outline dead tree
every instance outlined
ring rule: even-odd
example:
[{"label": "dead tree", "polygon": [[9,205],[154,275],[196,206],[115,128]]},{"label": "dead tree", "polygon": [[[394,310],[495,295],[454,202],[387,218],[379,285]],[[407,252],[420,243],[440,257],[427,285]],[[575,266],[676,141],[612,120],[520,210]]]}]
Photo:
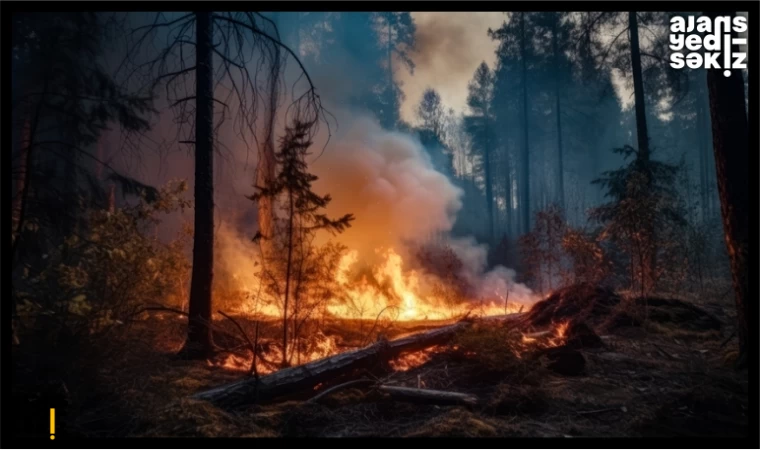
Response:
[{"label": "dead tree", "polygon": [[[175,113],[175,121],[178,125],[176,142],[195,145],[195,231],[193,249],[193,266],[190,299],[188,337],[181,353],[190,358],[205,358],[214,348],[209,325],[211,319],[212,299],[214,222],[213,154],[221,144],[216,136],[228,113],[235,111],[234,132],[247,146],[256,141],[257,104],[262,100],[255,78],[259,71],[269,71],[268,76],[274,80],[271,85],[276,87],[278,78],[284,69],[280,51],[293,58],[304,76],[306,86],[300,96],[294,94],[288,114],[309,125],[310,133],[315,133],[324,114],[316,89],[297,56],[280,39],[274,22],[258,12],[195,12],[171,18],[159,12],[152,23],[134,28],[127,57],[121,67],[131,66],[132,70],[126,78],[131,81],[136,73],[148,78],[148,88],[152,91],[161,86],[165,87],[167,104]],[[162,34],[168,44],[157,53],[146,50],[151,56],[144,62],[136,61],[146,45]],[[214,124],[214,104],[221,105],[221,118]],[[275,104],[270,105],[269,131],[273,125]],[[219,58],[220,67],[214,68],[213,57]],[[270,92],[270,99],[276,102],[276,92]],[[195,92],[188,94],[188,87],[194,84]],[[189,63],[186,58],[193,55],[195,62]],[[194,135],[194,140],[182,136]],[[217,98],[226,91],[226,97]],[[194,104],[194,111],[187,109]],[[267,160],[260,155],[259,161]]]}]

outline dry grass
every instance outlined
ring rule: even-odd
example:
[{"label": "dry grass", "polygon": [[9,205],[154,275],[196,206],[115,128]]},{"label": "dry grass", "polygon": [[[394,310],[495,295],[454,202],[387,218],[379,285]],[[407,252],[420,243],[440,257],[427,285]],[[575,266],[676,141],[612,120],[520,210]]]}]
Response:
[{"label": "dry grass", "polygon": [[[544,360],[532,358],[516,329],[496,324],[479,324],[458,335],[445,351],[433,355],[427,363],[404,372],[376,373],[380,383],[461,392],[477,396],[481,402],[473,407],[421,405],[397,401],[368,388],[351,388],[329,395],[317,404],[296,400],[249,407],[227,412],[205,403],[187,399],[192,393],[239,378],[240,374],[213,367],[207,363],[176,360],[172,354],[181,345],[184,327],[180,319],[147,320],[120,341],[103,343],[119,351],[110,351],[111,358],[102,361],[84,386],[69,385],[72,397],[67,427],[82,436],[276,437],[281,436],[333,437],[350,436],[453,436],[476,437],[505,436],[617,436],[746,435],[748,428],[748,372],[736,372],[726,365],[727,348],[720,348],[728,333],[705,333],[680,324],[681,312],[673,312],[673,320],[651,321],[644,326],[616,328],[603,338],[604,348],[580,349],[586,361],[586,375],[575,377],[561,377],[546,369]],[[334,322],[332,332],[340,334],[340,325]]]}]

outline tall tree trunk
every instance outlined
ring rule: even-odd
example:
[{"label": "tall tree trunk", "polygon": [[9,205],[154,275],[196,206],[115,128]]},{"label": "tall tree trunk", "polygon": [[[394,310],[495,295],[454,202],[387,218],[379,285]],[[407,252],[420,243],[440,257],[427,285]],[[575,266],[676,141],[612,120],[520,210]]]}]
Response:
[{"label": "tall tree trunk", "polygon": [[[268,79],[269,83],[267,91],[269,101],[265,113],[264,123],[265,129],[265,135],[257,171],[256,187],[264,188],[270,186],[275,177],[276,166],[275,159],[275,132],[277,107],[279,96],[279,77],[281,61],[280,47],[274,44],[273,51],[273,66]],[[259,231],[263,238],[260,242],[265,259],[271,258],[273,249],[272,245],[275,217],[273,199],[269,196],[261,195],[258,200],[258,219]],[[274,24],[279,27],[279,13],[274,12],[273,17]],[[279,41],[279,31],[275,28],[275,35]]]},{"label": "tall tree trunk", "polygon": [[705,106],[706,88],[706,81],[704,71],[697,71],[695,83],[697,88],[695,93],[697,106],[697,135],[699,140],[697,149],[699,153],[700,187],[700,206],[702,222],[704,223],[707,218],[711,216],[709,208],[710,204],[709,194],[710,190],[709,178],[707,127],[708,129],[708,111]]},{"label": "tall tree trunk", "polygon": [[718,204],[719,200],[717,190],[716,169],[714,156],[711,147],[708,143],[713,140],[710,123],[710,103],[707,85],[706,71],[702,81],[703,85],[703,93],[701,103],[704,113],[704,126],[702,129],[702,138],[707,145],[704,146],[705,170],[705,177],[707,189],[706,196],[707,217],[711,218],[715,216],[715,212],[720,208]]},{"label": "tall tree trunk", "polygon": [[282,362],[282,367],[288,367],[287,349],[288,339],[288,310],[290,295],[290,288],[293,250],[294,218],[295,213],[294,208],[294,203],[293,192],[289,188],[288,193],[289,201],[288,220],[288,248],[286,268],[285,281],[286,282],[283,306],[283,339]]},{"label": "tall tree trunk", "polygon": [[521,35],[522,86],[523,120],[523,153],[522,158],[521,191],[522,229],[522,233],[526,233],[530,232],[531,213],[530,199],[530,173],[529,134],[528,128],[529,126],[528,113],[527,76],[526,45],[525,26],[525,15],[524,11],[521,15],[520,31]]},{"label": "tall tree trunk", "polygon": [[[31,167],[31,125],[28,117],[23,123],[21,136],[19,158],[19,172],[16,181],[16,191],[12,206],[12,224],[14,233],[12,242],[11,265],[15,264],[14,258],[15,256],[17,245],[21,238],[23,217],[25,212],[26,204],[28,196],[29,171]],[[19,340],[17,334],[17,296],[12,294],[12,326],[13,342],[18,344]]]},{"label": "tall tree trunk", "polygon": [[[635,110],[638,150],[637,156],[641,167],[646,167],[650,159],[650,154],[643,83],[637,16],[636,12],[632,11],[628,13],[629,19],[630,45],[632,69],[634,85]],[[646,249],[645,261],[642,268],[642,291],[648,292],[654,287],[656,276],[656,258],[657,250],[655,244],[655,230],[653,224],[649,223],[644,225]],[[651,178],[647,178],[647,184],[651,183]]]},{"label": "tall tree trunk", "polygon": [[103,146],[104,135],[102,132],[98,137],[96,145],[96,155],[97,159],[94,164],[95,164],[95,177],[99,182],[103,180],[103,165],[102,161],[105,159],[104,154],[104,144]]},{"label": "tall tree trunk", "polygon": [[[35,107],[34,116],[29,119],[25,120],[22,130],[20,163],[23,167],[22,172],[23,181],[16,186],[21,190],[17,193],[18,203],[18,210],[13,230],[10,259],[13,268],[15,264],[23,234],[29,207],[29,198],[31,194],[34,171],[34,165],[35,157],[34,153],[35,141],[42,116],[42,110],[48,91],[48,74],[45,72],[42,91],[40,98]],[[13,339],[14,343],[18,343],[18,337],[16,331],[17,305],[18,298],[14,283],[11,284],[12,323]]]},{"label": "tall tree trunk", "polygon": [[29,198],[31,194],[34,171],[35,151],[35,141],[42,116],[42,111],[48,91],[48,75],[45,73],[43,84],[42,94],[40,95],[40,99],[35,107],[35,112],[28,130],[25,128],[22,132],[22,147],[23,159],[21,163],[24,167],[24,179],[20,194],[17,219],[12,242],[10,261],[15,261],[24,230],[29,207]]},{"label": "tall tree trunk", "polygon": [[[104,139],[103,134],[100,134],[97,144],[97,161],[95,162],[96,166],[96,177],[99,182],[103,182],[103,172],[104,164],[101,162],[105,161]],[[115,209],[115,185],[113,182],[109,182],[107,186],[107,199],[106,208],[109,212],[113,212]]]},{"label": "tall tree trunk", "polygon": [[23,123],[21,136],[19,158],[19,171],[16,180],[16,191],[12,206],[13,216],[13,226],[15,231],[20,223],[21,208],[24,195],[25,186],[27,181],[29,167],[27,162],[29,155],[29,149],[31,141],[31,127],[30,120],[28,117]]},{"label": "tall tree trunk", "polygon": [[78,168],[79,152],[71,152],[71,154],[67,155],[64,162],[63,191],[65,204],[69,205],[66,214],[62,217],[63,231],[66,237],[77,233],[80,211],[80,203],[78,200],[78,185],[79,181]]},{"label": "tall tree trunk", "polygon": [[392,17],[393,12],[387,12],[388,30],[388,42],[387,46],[388,68],[388,83],[391,88],[393,84],[392,57],[392,23],[391,25]]},{"label": "tall tree trunk", "polygon": [[629,12],[629,23],[632,71],[633,75],[635,104],[635,112],[637,135],[638,149],[639,151],[638,156],[645,161],[649,161],[649,146],[645,107],[644,93],[639,40],[637,19],[636,12]]},{"label": "tall tree trunk", "polygon": [[[555,106],[557,137],[558,163],[558,191],[557,196],[559,205],[563,212],[565,207],[564,190],[564,178],[563,155],[562,135],[561,112],[560,85],[560,74],[555,77]],[[557,22],[553,22],[552,38],[552,42],[555,70],[558,70],[560,66],[560,59],[557,32]]]},{"label": "tall tree trunk", "polygon": [[[740,367],[746,366],[748,331],[747,316],[748,288],[749,220],[750,209],[749,200],[749,176],[748,125],[746,112],[743,79],[741,70],[731,70],[730,77],[724,77],[722,69],[708,71],[707,78],[710,102],[714,154],[725,240],[730,260],[737,312],[737,334],[739,342],[739,357],[736,364]],[[734,15],[734,13],[710,13],[714,16]]]},{"label": "tall tree trunk", "polygon": [[504,177],[506,202],[505,221],[505,228],[508,235],[512,233],[512,216],[513,212],[512,185],[512,162],[509,153],[506,148],[504,148],[505,166]]},{"label": "tall tree trunk", "polygon": [[[486,139],[486,143],[484,151],[484,168],[486,195],[487,207],[489,224],[488,233],[489,243],[493,244],[495,240],[494,227],[494,217],[493,206],[494,202],[493,193],[493,183],[490,157],[491,151],[490,139]],[[486,134],[490,132],[488,125],[486,124],[485,130]],[[489,120],[488,117],[483,117],[486,122]]]},{"label": "tall tree trunk", "polygon": [[196,12],[196,109],[195,132],[195,180],[194,195],[195,199],[193,261],[189,307],[188,335],[182,353],[189,358],[205,358],[214,350],[210,325],[212,318],[212,297],[214,234],[213,139],[213,65],[212,52],[213,24],[210,12]]}]

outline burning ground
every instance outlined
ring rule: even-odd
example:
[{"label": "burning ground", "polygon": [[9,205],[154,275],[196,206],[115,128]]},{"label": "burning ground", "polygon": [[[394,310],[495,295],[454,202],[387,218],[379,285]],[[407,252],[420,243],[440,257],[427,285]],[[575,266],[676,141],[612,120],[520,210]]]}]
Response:
[{"label": "burning ground", "polygon": [[[378,359],[321,383],[264,401],[244,397],[234,408],[192,398],[199,393],[253,377],[245,373],[251,362],[244,356],[196,362],[177,360],[174,353],[181,344],[186,320],[165,311],[146,315],[121,339],[108,344],[109,357],[95,370],[80,369],[92,381],[67,384],[64,395],[71,406],[62,428],[82,436],[214,436],[251,437],[301,436],[533,436],[556,437],[609,436],[747,436],[748,376],[729,367],[730,353],[724,349],[727,306],[716,302],[705,304],[672,299],[629,300],[603,289],[580,285],[557,291],[525,313],[460,322],[461,328],[444,342],[387,360]],[[324,335],[310,337],[316,342],[329,342],[334,351],[348,352],[367,343],[369,321],[336,319],[323,324]],[[448,326],[451,322],[397,321],[382,330],[389,342]],[[395,388],[408,387],[419,392],[440,391],[465,398],[432,399],[398,396]],[[241,339],[234,325],[225,319],[215,327],[231,347]],[[259,323],[259,341],[277,338],[277,324],[264,321]],[[247,333],[254,333],[255,322],[239,316],[235,319]]]}]

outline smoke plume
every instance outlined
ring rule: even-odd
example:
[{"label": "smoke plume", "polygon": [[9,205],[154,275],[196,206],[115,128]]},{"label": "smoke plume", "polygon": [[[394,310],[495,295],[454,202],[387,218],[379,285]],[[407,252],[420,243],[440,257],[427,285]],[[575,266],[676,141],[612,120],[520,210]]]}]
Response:
[{"label": "smoke plume", "polygon": [[328,207],[328,213],[335,217],[348,213],[354,214],[357,218],[351,227],[336,239],[360,254],[360,261],[371,264],[380,248],[392,248],[403,254],[409,255],[410,244],[421,243],[433,238],[451,248],[463,264],[460,275],[475,289],[477,298],[504,299],[509,291],[510,301],[529,304],[534,298],[529,288],[514,281],[515,274],[513,270],[502,267],[487,271],[487,247],[476,242],[474,238],[451,238],[448,234],[457,219],[457,214],[462,206],[463,192],[443,174],[435,170],[426,151],[417,139],[407,134],[384,130],[371,118],[345,114],[339,120],[342,131],[310,168],[319,178],[314,187],[319,194],[329,193],[333,200]]}]

